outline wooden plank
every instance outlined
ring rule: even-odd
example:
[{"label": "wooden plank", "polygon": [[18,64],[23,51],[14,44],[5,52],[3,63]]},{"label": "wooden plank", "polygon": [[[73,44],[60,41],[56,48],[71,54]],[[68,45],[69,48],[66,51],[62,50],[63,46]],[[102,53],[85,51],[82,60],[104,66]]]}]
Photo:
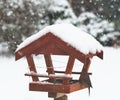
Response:
[{"label": "wooden plank", "polygon": [[[54,49],[53,54],[64,55],[68,54],[68,55],[72,54],[78,59],[82,62],[84,62],[85,58],[86,55],[81,52],[77,50],[73,47],[67,43],[61,40],[59,37],[55,36],[49,32],[49,33],[39,38],[33,42],[21,49],[15,52],[15,59],[17,60],[23,57],[24,56],[34,53],[32,54],[40,54],[51,52],[52,53],[51,51],[52,49],[53,51]],[[102,52],[92,54],[88,54],[88,56],[92,56],[91,57],[96,55],[102,59],[103,59],[103,51],[100,51]],[[51,50],[47,50],[49,51],[47,52],[48,51],[46,50],[50,48],[45,48],[44,48],[47,43],[48,45],[50,41],[51,43],[51,39],[54,43],[53,45],[52,43],[50,47],[51,49]],[[40,49],[43,48],[45,49]],[[54,45],[55,43],[56,45]]]},{"label": "wooden plank", "polygon": [[48,97],[51,98],[58,98],[63,96],[67,93],[60,93],[52,92],[48,92]]},{"label": "wooden plank", "polygon": [[[27,55],[29,56],[26,56],[29,68],[30,71],[33,72],[37,73],[34,62],[33,57],[31,55]],[[32,80],[35,81],[39,81],[38,77],[34,76],[32,76]]]},{"label": "wooden plank", "polygon": [[91,58],[86,58],[82,71],[81,75],[79,81],[80,79],[80,83],[86,86],[87,88],[88,86],[89,95],[90,93],[90,89],[92,86],[92,85],[89,75],[87,73],[89,69],[91,62]]},{"label": "wooden plank", "polygon": [[69,58],[66,69],[65,74],[71,74],[72,72],[73,67],[75,59],[73,56],[69,56]]},{"label": "wooden plank", "polygon": [[83,72],[88,72],[91,62],[91,58],[87,57],[85,60],[84,65],[82,71]]},{"label": "wooden plank", "polygon": [[[44,54],[45,62],[46,62],[47,70],[48,74],[55,74],[52,62],[51,55],[49,54]],[[52,78],[49,78],[50,81],[54,81],[56,79]]]},{"label": "wooden plank", "polygon": [[83,64],[85,60],[85,56],[87,56],[81,52],[77,50],[73,47],[71,45],[67,45],[69,44],[63,41],[58,37],[53,36],[52,39],[53,37],[54,41],[57,45],[58,46],[60,46],[58,47],[64,50],[62,51],[66,51],[68,55],[72,55],[70,54],[74,55],[74,57],[81,61]]},{"label": "wooden plank", "polygon": [[45,62],[46,62],[47,70],[48,74],[55,74],[54,71],[54,70],[51,57],[50,54],[44,54]]},{"label": "wooden plank", "polygon": [[[58,71],[54,70],[55,73],[65,73],[65,71]],[[81,74],[83,72],[72,72],[72,74]],[[88,72],[88,75],[92,75],[92,73],[90,72]]]},{"label": "wooden plank", "polygon": [[[73,67],[75,59],[73,56],[69,56],[69,58],[66,69],[65,74],[71,74],[72,72]],[[69,81],[69,79],[64,79],[63,82],[63,84],[69,84],[70,79]]]},{"label": "wooden plank", "polygon": [[59,98],[54,98],[54,100],[68,100],[67,95],[62,95],[64,96],[60,96]]},{"label": "wooden plank", "polygon": [[71,79],[73,78],[69,75],[61,75],[49,74],[50,75],[43,74],[39,74],[31,72],[32,73],[26,73],[25,76],[31,76],[38,77],[51,78],[64,78],[62,79],[66,78]]},{"label": "wooden plank", "polygon": [[88,73],[89,68],[91,63],[91,59],[90,58],[86,58],[85,62],[84,63],[83,69],[82,70],[81,75],[79,79],[80,80],[82,80],[84,77],[86,73]]},{"label": "wooden plank", "polygon": [[29,82],[29,87],[30,91],[39,91],[50,92],[54,92],[59,93],[57,92],[62,93],[69,93],[70,92],[69,89],[70,85],[57,84],[49,83],[45,82],[47,83],[43,83],[39,82],[41,83],[37,82],[31,82],[30,84]]},{"label": "wooden plank", "polygon": [[47,92],[62,93],[69,93],[83,89],[87,88],[88,87],[84,85],[79,82],[78,82],[71,84],[66,85],[62,84],[56,84],[50,83],[44,82],[46,83],[36,82],[31,82],[30,84],[29,82],[29,87],[30,91],[40,91]]},{"label": "wooden plank", "polygon": [[21,49],[16,52],[15,53],[15,59],[17,60],[23,57],[24,56],[34,53],[35,50],[42,47],[43,46],[51,39],[49,38],[51,34],[47,34],[39,38],[33,42]]},{"label": "wooden plank", "polygon": [[[46,43],[42,46],[34,51],[34,52],[36,55],[41,54],[46,54],[46,53],[54,55],[66,55],[68,54],[64,51],[62,51],[64,50],[58,47],[60,46],[57,46],[57,45],[51,37],[51,40]],[[49,38],[50,38],[50,37],[49,36]]]},{"label": "wooden plank", "polygon": [[70,87],[69,91],[72,92],[76,91],[87,88],[87,86],[80,83],[81,82],[77,82],[75,83],[70,85]]},{"label": "wooden plank", "polygon": [[103,59],[103,51],[99,52],[97,52],[97,56],[102,59]]}]

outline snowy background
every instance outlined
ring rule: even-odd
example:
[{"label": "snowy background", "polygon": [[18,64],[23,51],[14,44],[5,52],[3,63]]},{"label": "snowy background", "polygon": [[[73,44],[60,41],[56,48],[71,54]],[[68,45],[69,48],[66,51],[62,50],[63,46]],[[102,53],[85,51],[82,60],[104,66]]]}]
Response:
[{"label": "snowy background", "polygon": [[[120,94],[119,96],[120,90],[120,85],[119,87],[120,82],[119,78],[120,74],[120,60],[119,62],[120,56],[120,49],[117,49],[105,47],[104,50],[104,60],[100,60],[99,58],[95,57],[93,58],[91,66],[89,72],[90,72],[94,73],[90,76],[93,85],[93,89],[91,89],[91,94],[89,97],[88,93],[88,89],[86,89],[68,94],[68,100],[74,100],[76,97],[76,100],[80,100],[78,99],[85,100],[108,100],[116,100],[120,99]],[[14,60],[14,57],[8,58],[4,57],[0,57],[0,99],[3,100],[39,100],[44,98],[44,100],[52,100],[50,97],[49,99],[47,93],[39,92],[33,92],[29,91],[28,86],[30,79],[29,77],[25,77],[24,75],[27,71],[28,73],[27,63],[25,58],[23,58],[17,61]]]},{"label": "snowy background", "polygon": [[116,42],[120,40],[120,4],[119,0],[109,0],[109,2],[106,0],[47,0],[47,3],[46,0],[0,0],[0,54],[7,54],[5,53],[13,54],[19,44],[25,40],[25,38],[26,38],[34,34],[45,27],[46,26],[58,23],[70,23],[74,25],[83,29],[93,36],[101,43],[105,46],[112,46],[117,43]]},{"label": "snowy background", "polygon": [[[104,47],[104,60],[100,60],[99,58],[95,57],[92,62],[90,69],[90,71],[94,74],[90,77],[93,85],[93,89],[91,89],[91,96],[88,95],[88,90],[86,89],[69,94],[68,95],[69,100],[77,100],[81,99],[88,100],[116,100],[120,99],[120,78],[119,80],[120,72],[120,48],[118,48],[120,45],[120,0],[109,0],[109,2],[106,0],[0,0],[0,100],[40,100],[41,98],[45,100],[53,100],[48,97],[47,93],[37,92],[32,92],[28,90],[28,86],[30,79],[29,77],[25,77],[24,74],[28,71],[26,59],[21,59],[16,62],[14,58],[14,52],[19,44],[23,41],[29,36],[37,32],[42,29],[46,26],[57,23],[71,23],[78,27],[79,27],[86,31],[93,36],[100,42],[105,46],[111,46],[113,47]],[[59,59],[54,58],[58,61]],[[9,58],[8,56],[12,54]]]}]

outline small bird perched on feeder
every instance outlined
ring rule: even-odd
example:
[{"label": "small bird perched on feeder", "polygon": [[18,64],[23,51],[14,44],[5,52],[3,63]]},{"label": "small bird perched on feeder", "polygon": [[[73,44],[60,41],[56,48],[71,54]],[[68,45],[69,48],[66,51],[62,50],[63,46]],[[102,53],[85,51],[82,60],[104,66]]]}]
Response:
[{"label": "small bird perched on feeder", "polygon": [[82,72],[81,76],[82,76],[80,80],[80,83],[88,87],[88,90],[90,96],[90,88],[92,88],[92,85],[89,75],[90,74],[86,72]]}]

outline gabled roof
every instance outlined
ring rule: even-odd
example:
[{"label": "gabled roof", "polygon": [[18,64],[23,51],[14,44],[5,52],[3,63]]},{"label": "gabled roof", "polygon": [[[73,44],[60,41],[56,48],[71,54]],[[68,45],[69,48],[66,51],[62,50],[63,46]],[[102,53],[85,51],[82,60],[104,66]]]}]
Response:
[{"label": "gabled roof", "polygon": [[84,60],[85,56],[93,56],[95,55],[100,57],[101,59],[103,56],[102,45],[90,35],[87,33],[74,26],[70,24],[55,24],[57,25],[52,25],[45,28],[36,34],[28,38],[22,43],[20,44],[15,53],[16,60],[20,59],[21,57],[26,56],[30,54],[43,54],[47,53],[59,55],[73,55],[80,60]]}]

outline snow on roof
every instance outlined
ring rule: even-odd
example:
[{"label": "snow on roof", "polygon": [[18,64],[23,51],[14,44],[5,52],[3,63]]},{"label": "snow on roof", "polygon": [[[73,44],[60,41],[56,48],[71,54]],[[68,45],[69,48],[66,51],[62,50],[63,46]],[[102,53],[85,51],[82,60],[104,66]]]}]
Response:
[{"label": "snow on roof", "polygon": [[63,24],[56,24],[48,26],[43,29],[37,33],[33,35],[28,38],[23,42],[20,44],[16,50],[17,51],[28,45],[39,38],[46,34],[50,32],[54,35],[58,37],[62,40],[67,43],[81,52],[85,54],[92,53],[100,52],[102,49],[102,45],[94,38],[90,35],[84,31],[83,31],[79,28],[76,27],[71,24],[61,23]]}]

